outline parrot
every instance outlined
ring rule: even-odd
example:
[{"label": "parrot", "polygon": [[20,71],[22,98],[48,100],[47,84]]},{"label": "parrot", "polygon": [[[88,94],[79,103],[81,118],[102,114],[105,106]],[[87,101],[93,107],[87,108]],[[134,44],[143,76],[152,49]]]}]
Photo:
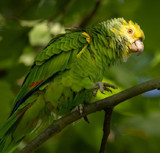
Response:
[{"label": "parrot", "polygon": [[[0,153],[10,153],[14,151],[22,140],[28,135],[35,135],[41,131],[55,120],[55,115],[61,116],[82,105],[89,104],[96,95],[98,90],[102,93],[105,91],[111,91],[111,88],[116,90],[116,86],[102,81],[105,73],[112,66],[117,63],[125,62],[132,53],[137,53],[138,56],[144,51],[144,44],[143,42],[145,38],[144,33],[138,24],[130,20],[128,21],[122,18],[114,18],[82,28],[74,28],[66,30],[65,34],[60,34],[54,37],[42,51],[36,56],[33,64],[22,85],[18,94],[13,102],[12,110],[8,118],[0,128]],[[78,111],[83,112],[83,108]]]}]

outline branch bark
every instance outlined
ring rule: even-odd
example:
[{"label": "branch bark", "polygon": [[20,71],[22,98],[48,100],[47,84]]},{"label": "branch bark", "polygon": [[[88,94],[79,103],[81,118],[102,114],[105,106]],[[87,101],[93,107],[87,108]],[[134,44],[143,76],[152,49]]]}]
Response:
[{"label": "branch bark", "polygon": [[110,133],[111,120],[112,116],[113,108],[106,108],[105,111],[105,115],[103,129],[103,136],[100,149],[99,153],[104,153],[105,151],[106,146],[108,137]]},{"label": "branch bark", "polygon": [[97,1],[94,8],[93,9],[90,14],[85,17],[84,18],[79,25],[79,27],[84,27],[90,22],[93,17],[97,12],[99,8],[102,1],[103,0],[97,0]]},{"label": "branch bark", "polygon": [[59,119],[55,121],[45,130],[38,136],[34,139],[28,145],[22,149],[19,153],[31,153],[35,151],[38,147],[50,138],[64,129],[66,126],[87,115],[95,112],[98,111],[104,110],[106,108],[112,108],[128,99],[129,99],[136,96],[148,91],[155,89],[159,89],[160,87],[160,78],[158,79],[147,81],[138,85],[127,89],[123,91],[99,101],[96,102],[85,106],[84,111],[82,114],[78,114],[80,113],[77,111],[72,112]]},{"label": "branch bark", "polygon": [[51,21],[55,20],[55,18],[56,18],[60,15],[65,13],[72,1],[73,0],[70,0],[66,1],[62,8],[61,8],[52,16],[48,19],[48,22],[53,22]]}]

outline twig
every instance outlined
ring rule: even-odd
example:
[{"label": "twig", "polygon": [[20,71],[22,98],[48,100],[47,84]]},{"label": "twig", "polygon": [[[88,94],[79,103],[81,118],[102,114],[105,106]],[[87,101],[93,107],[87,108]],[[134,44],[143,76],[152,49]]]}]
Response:
[{"label": "twig", "polygon": [[85,106],[84,109],[83,113],[81,114],[77,111],[72,112],[66,115],[58,120],[54,121],[51,125],[38,136],[34,139],[33,139],[31,143],[30,143],[19,152],[22,153],[31,153],[35,151],[38,147],[50,138],[64,129],[66,126],[87,115],[95,112],[98,111],[102,110],[106,108],[112,108],[130,98],[134,97],[143,93],[151,90],[160,88],[160,77],[159,79],[151,80],[140,84],[131,88],[125,90],[119,93],[96,102]]},{"label": "twig", "polygon": [[0,71],[0,78],[2,78],[7,74],[6,70],[2,69]]},{"label": "twig", "polygon": [[97,0],[97,1],[94,8],[90,14],[83,19],[79,25],[81,27],[85,27],[91,20],[98,10],[100,5],[102,1],[103,0]]},{"label": "twig", "polygon": [[103,129],[103,136],[100,149],[99,153],[104,153],[105,151],[107,141],[110,131],[111,120],[113,109],[114,108],[109,108],[105,109],[105,115]]},{"label": "twig", "polygon": [[60,15],[65,13],[67,9],[72,1],[73,0],[70,0],[66,1],[66,2],[63,6],[63,7],[58,10],[55,14],[48,19],[48,22],[51,22]]}]

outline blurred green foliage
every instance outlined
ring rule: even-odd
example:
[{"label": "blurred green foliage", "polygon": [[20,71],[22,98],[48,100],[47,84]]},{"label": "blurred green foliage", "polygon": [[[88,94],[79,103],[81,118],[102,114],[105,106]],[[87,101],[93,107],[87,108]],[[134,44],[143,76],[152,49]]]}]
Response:
[{"label": "blurred green foliage", "polygon": [[[86,16],[89,16],[97,4],[97,0],[22,0],[1,0],[0,3],[0,125],[7,119],[12,102],[17,93],[24,78],[33,62],[33,60],[36,55],[47,43],[55,34],[63,33],[65,28],[76,26],[80,25]],[[118,64],[107,71],[105,80],[118,86],[119,90],[112,92],[115,93],[149,79],[155,78],[159,78],[160,56],[160,33],[159,26],[160,22],[159,18],[160,10],[160,1],[157,0],[153,2],[149,0],[102,0],[98,9],[88,24],[89,25],[105,20],[116,17],[123,17],[128,20],[136,21],[144,31],[146,38],[144,43],[145,47],[144,53],[140,56],[133,55],[129,59],[127,63]],[[108,153],[159,153],[160,148],[159,144],[160,140],[160,92],[156,90],[131,99],[126,102],[121,104],[115,108],[113,115],[111,133],[109,138]],[[89,125],[82,120],[79,121],[67,127],[64,131],[53,138],[39,148],[36,152],[39,153],[60,153],[64,152],[69,153],[97,153],[99,148],[102,135],[102,127],[104,115],[102,111],[88,116],[90,123]],[[103,95],[99,94],[98,98],[102,98],[108,96],[108,92],[107,95]]]}]

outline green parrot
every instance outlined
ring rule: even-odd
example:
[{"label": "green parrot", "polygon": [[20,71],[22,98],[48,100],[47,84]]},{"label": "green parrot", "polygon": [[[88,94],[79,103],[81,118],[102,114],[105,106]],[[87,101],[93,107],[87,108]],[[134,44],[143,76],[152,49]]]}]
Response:
[{"label": "green parrot", "polygon": [[64,34],[59,35],[52,39],[48,45],[36,56],[34,63],[25,79],[21,88],[17,96],[14,101],[13,107],[10,115],[8,119],[0,128],[0,153],[11,153],[26,135],[38,133],[52,122],[55,120],[54,115],[63,115],[70,111],[74,108],[83,104],[91,102],[96,95],[97,91],[99,90],[103,93],[104,90],[109,91],[116,86],[110,84],[101,82],[106,71],[118,61],[125,61],[133,53],[141,54],[144,48],[143,41],[145,37],[143,32],[140,28],[138,24],[131,21],[126,21],[122,18],[115,19],[111,19],[83,29],[77,29],[69,30]]}]

